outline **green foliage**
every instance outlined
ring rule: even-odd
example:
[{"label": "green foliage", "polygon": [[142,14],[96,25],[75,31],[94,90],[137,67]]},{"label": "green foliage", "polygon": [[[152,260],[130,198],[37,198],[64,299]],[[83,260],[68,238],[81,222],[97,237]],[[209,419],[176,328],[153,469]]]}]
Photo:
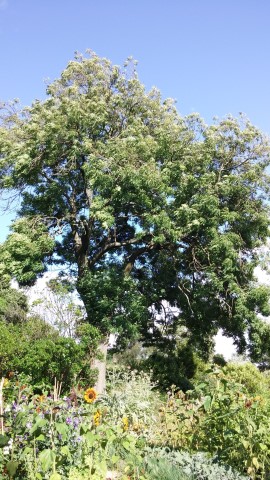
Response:
[{"label": "green foliage", "polygon": [[215,354],[212,359],[212,363],[221,367],[225,367],[223,366],[227,365],[227,362],[222,354]]},{"label": "green foliage", "polygon": [[243,473],[248,473],[251,478],[264,479],[269,467],[270,450],[269,437],[269,422],[270,404],[268,399],[260,395],[252,395],[243,384],[250,384],[247,373],[243,382],[239,384],[239,374],[231,373],[225,366],[222,370],[216,369],[208,373],[203,382],[197,385],[195,389],[185,395],[180,392],[169,399],[167,408],[162,411],[163,428],[161,432],[165,444],[169,444],[173,447],[184,448],[193,451],[205,451],[216,457],[221,462],[230,466]]},{"label": "green foliage", "polygon": [[151,480],[225,480],[243,480],[248,478],[225,466],[218,463],[212,458],[203,453],[199,453],[191,455],[187,452],[171,451],[168,449],[154,449],[146,455],[145,461],[147,474],[148,472]]},{"label": "green foliage", "polygon": [[102,404],[110,408],[111,417],[118,421],[123,418],[127,418],[127,424],[131,430],[143,432],[149,439],[153,437],[155,426],[157,419],[156,413],[161,403],[160,394],[155,390],[156,385],[151,379],[149,374],[142,372],[133,371],[127,368],[120,370],[114,367],[113,369],[108,368],[107,374],[108,378],[107,383],[107,392],[103,395],[101,400]]},{"label": "green foliage", "polygon": [[151,480],[158,480],[162,478],[162,480],[188,480],[191,478],[186,475],[182,469],[177,468],[177,466],[168,460],[164,458],[152,457],[151,456],[146,458],[146,470]]},{"label": "green foliage", "polygon": [[240,363],[234,362],[229,362],[226,366],[226,370],[228,375],[230,379],[244,386],[249,395],[263,395],[264,398],[270,398],[269,394],[270,380],[267,375],[259,371],[259,370],[255,365],[250,362],[244,362]]},{"label": "green foliage", "polygon": [[[172,339],[162,339],[156,347],[152,346],[147,347],[138,342],[124,350],[119,351],[113,349],[112,359],[113,365],[118,364],[121,372],[121,368],[130,368],[135,371],[148,372],[159,390],[163,392],[166,391],[173,385],[184,391],[188,390],[192,388],[193,379],[196,375],[197,369],[199,376],[203,365],[203,372],[207,367],[205,363],[200,358],[197,352],[191,346],[187,340],[178,341],[174,338]],[[111,368],[110,364],[107,368]]]},{"label": "green foliage", "polygon": [[192,388],[192,378],[196,371],[198,360],[190,345],[183,342],[175,348],[168,342],[167,346],[161,350],[155,349],[143,363],[144,367],[151,370],[153,378],[158,382],[159,387],[162,391],[169,389],[172,385],[176,385],[178,389],[185,391]]},{"label": "green foliage", "polygon": [[[211,451],[200,453],[200,447],[205,450],[206,440],[199,442],[196,415],[200,418],[201,426],[208,424],[208,445],[216,440],[217,423],[212,422],[215,406],[208,403],[209,393],[214,392],[216,377],[221,381],[225,376],[208,375],[207,386],[199,386],[189,398],[170,396],[167,406],[160,399],[148,375],[124,371],[117,373],[113,371],[110,375],[109,392],[90,403],[85,403],[83,390],[73,389],[70,396],[60,398],[56,393],[56,388],[48,395],[35,394],[27,379],[14,377],[4,383],[3,393],[4,421],[4,434],[0,436],[0,480],[9,480],[14,476],[20,480],[104,480],[109,477],[124,480],[168,480],[243,480],[248,478],[236,472],[248,469],[245,460],[239,457],[233,469],[228,465],[232,464],[226,443],[226,433],[220,429],[220,443],[224,445],[223,460]],[[185,438],[185,446],[196,437],[195,454],[190,446],[186,452],[169,446],[170,440],[177,430],[183,427],[191,417],[196,417],[190,433],[186,428],[186,435],[191,438],[194,432],[193,439]],[[230,407],[229,399],[234,394],[215,389],[216,400],[221,408],[219,424],[223,421],[225,405],[228,411]],[[266,479],[261,468],[257,468],[253,457],[253,469],[250,473],[252,478]],[[166,429],[163,421],[159,423],[163,413],[166,413]],[[181,415],[181,399],[186,403],[184,408]],[[235,444],[240,439],[235,432]],[[224,398],[217,399],[222,392]],[[234,438],[232,434],[230,440],[234,443]],[[250,455],[247,448],[247,460]],[[228,389],[233,384],[228,382]],[[169,423],[172,419],[173,429]],[[227,454],[227,461],[223,461]]]},{"label": "green foliage", "polygon": [[87,384],[94,381],[95,374],[90,367],[90,362],[95,352],[94,347],[90,348],[91,339],[88,335],[88,343],[84,342],[80,344],[76,343],[73,339],[60,337],[56,331],[43,321],[38,318],[30,318],[21,325],[14,325],[1,322],[0,335],[0,376],[7,376],[9,372],[17,372],[32,376],[32,385],[53,385],[55,376],[62,383],[63,391],[68,391],[74,383],[79,381],[83,384]]},{"label": "green foliage", "polygon": [[54,384],[54,377],[63,383],[63,391],[68,391],[74,383],[80,381],[84,384],[92,383],[95,377],[91,371],[88,357],[85,362],[86,353],[82,348],[71,339],[59,337],[52,340],[47,338],[38,340],[30,346],[28,344],[28,349],[24,353],[21,359],[23,362],[23,367],[17,367],[17,371],[21,371],[32,376],[32,380],[34,384],[43,383],[50,385]]},{"label": "green foliage", "polygon": [[[269,221],[269,184],[267,173],[269,162],[269,146],[264,136],[243,116],[236,120],[230,116],[210,126],[206,125],[196,113],[182,119],[171,100],[163,101],[160,92],[154,89],[147,93],[139,80],[133,62],[128,62],[123,69],[92,53],[86,58],[79,56],[69,63],[59,79],[47,88],[48,97],[44,102],[37,101],[19,113],[12,111],[4,116],[0,128],[0,189],[20,192],[22,199],[20,218],[13,226],[13,232],[1,247],[0,256],[1,276],[14,276],[23,284],[32,284],[50,262],[68,265],[77,278],[79,292],[84,300],[89,318],[104,333],[116,329],[122,338],[131,335],[154,342],[161,334],[154,320],[165,301],[179,309],[179,314],[172,317],[167,327],[173,332],[182,324],[190,331],[193,345],[207,352],[213,336],[220,327],[237,342],[240,352],[248,347],[255,360],[267,347],[269,328],[260,320],[259,313],[267,314],[269,290],[254,283],[254,269],[260,261],[259,247],[267,241]],[[95,287],[98,293],[94,307],[87,285]],[[108,292],[116,295],[112,304],[105,299]]]},{"label": "green foliage", "polygon": [[34,395],[31,387],[18,381],[13,384],[11,380],[4,388],[4,415],[5,435],[0,438],[0,459],[3,470],[0,470],[0,480],[10,478],[9,469],[10,462],[14,462],[12,466],[17,479],[57,479],[81,479],[104,480],[108,469],[126,470],[134,474],[134,478],[143,480],[144,476],[139,476],[139,470],[142,463],[142,453],[137,447],[137,435],[133,435],[123,427],[122,417],[117,419],[111,417],[111,410],[102,403],[94,403],[86,404],[83,399],[83,392],[79,390],[76,395],[77,406],[73,406],[74,396],[62,399],[44,395]]},{"label": "green foliage", "polygon": [[46,226],[37,218],[33,219],[29,218],[21,218],[12,224],[12,232],[8,237],[5,243],[0,246],[0,274],[5,278],[16,278],[21,285],[32,285],[38,276],[44,273],[46,269],[45,264],[47,259],[51,256],[54,244],[54,240],[50,236],[47,231]]},{"label": "green foliage", "polygon": [[99,328],[101,332],[106,333],[110,331],[119,334],[119,341],[122,347],[129,345],[132,340],[137,338],[139,333],[149,316],[146,302],[138,287],[138,282],[129,276],[125,276],[122,270],[114,266],[110,266],[92,273],[90,272],[84,275],[78,286],[80,293],[88,314],[88,319],[91,324]]},{"label": "green foliage", "polygon": [[5,322],[1,321],[0,336],[0,359],[1,371],[0,376],[6,376],[8,372],[14,370],[14,362],[16,366],[20,361],[19,353],[22,345],[21,341],[21,337],[19,329],[12,325],[8,326]]},{"label": "green foliage", "polygon": [[25,295],[21,292],[13,288],[5,287],[0,288],[0,319],[6,321],[7,323],[11,323],[15,324],[17,323],[21,323],[25,321],[28,308],[27,299]]}]

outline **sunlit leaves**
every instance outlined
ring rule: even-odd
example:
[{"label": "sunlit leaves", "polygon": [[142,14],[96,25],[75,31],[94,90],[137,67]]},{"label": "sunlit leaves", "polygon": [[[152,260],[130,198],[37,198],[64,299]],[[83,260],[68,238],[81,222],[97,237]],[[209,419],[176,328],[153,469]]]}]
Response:
[{"label": "sunlit leaves", "polygon": [[110,291],[118,299],[112,312],[108,303],[106,313],[102,301],[95,314],[103,327],[110,329],[125,302],[123,317],[129,323],[128,303],[115,289],[126,289],[123,284],[124,272],[129,272],[132,294],[134,286],[145,308],[167,301],[179,309],[179,316],[175,321],[184,324],[199,342],[203,337],[206,344],[219,327],[235,337],[242,349],[246,342],[245,331],[251,333],[257,314],[265,311],[265,301],[250,302],[249,292],[254,291],[253,269],[259,262],[259,247],[267,240],[269,223],[268,199],[269,185],[266,168],[269,164],[269,145],[263,134],[242,115],[237,120],[230,116],[209,126],[196,113],[183,118],[178,113],[172,100],[163,100],[157,88],[147,92],[138,78],[134,62],[130,61],[121,68],[91,52],[88,57],[77,56],[47,89],[48,97],[44,102],[35,101],[32,106],[17,114],[11,113],[1,127],[0,148],[1,188],[21,191],[22,200],[20,215],[32,221],[28,232],[14,230],[0,253],[2,275],[16,276],[21,283],[29,284],[42,272],[53,250],[55,260],[70,267],[78,276],[78,286],[97,277],[100,283],[94,287],[99,292],[108,287],[107,271],[117,269],[123,273],[109,280],[116,283]]},{"label": "sunlit leaves", "polygon": [[31,284],[36,279],[37,275],[42,274],[45,268],[44,258],[49,257],[52,252],[54,242],[50,237],[44,225],[37,219],[32,220],[23,218],[16,221],[12,226],[13,232],[8,237],[5,243],[0,246],[0,269],[4,275],[10,275],[11,278],[16,278],[22,284]]}]

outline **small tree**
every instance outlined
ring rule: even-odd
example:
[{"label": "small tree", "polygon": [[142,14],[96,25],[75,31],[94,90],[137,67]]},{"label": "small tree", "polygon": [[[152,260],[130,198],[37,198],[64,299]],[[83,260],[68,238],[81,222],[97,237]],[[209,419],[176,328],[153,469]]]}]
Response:
[{"label": "small tree", "polygon": [[52,278],[46,282],[42,292],[40,291],[37,293],[38,297],[31,304],[31,310],[33,313],[37,313],[46,321],[55,327],[61,336],[76,338],[78,326],[84,321],[85,314],[82,305],[80,304],[75,291],[75,288],[68,279]]}]

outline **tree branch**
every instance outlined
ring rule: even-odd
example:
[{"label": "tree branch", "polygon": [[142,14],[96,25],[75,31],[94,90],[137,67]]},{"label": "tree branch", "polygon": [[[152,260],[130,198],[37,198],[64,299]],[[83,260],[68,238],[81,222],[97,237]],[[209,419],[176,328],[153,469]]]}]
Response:
[{"label": "tree branch", "polygon": [[95,265],[96,262],[107,252],[111,250],[138,243],[144,240],[137,238],[132,238],[132,239],[120,242],[121,241],[116,241],[108,243],[105,244],[104,247],[99,250],[88,262],[88,267],[90,268]]}]

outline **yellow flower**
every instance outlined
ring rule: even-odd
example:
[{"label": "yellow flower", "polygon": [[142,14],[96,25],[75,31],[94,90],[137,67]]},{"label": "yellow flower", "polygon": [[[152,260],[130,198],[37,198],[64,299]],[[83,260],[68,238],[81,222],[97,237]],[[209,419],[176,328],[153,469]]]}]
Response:
[{"label": "yellow flower", "polygon": [[264,399],[260,396],[255,396],[253,399],[253,401],[258,402],[262,404],[264,403]]},{"label": "yellow flower", "polygon": [[4,380],[3,386],[4,388],[8,387],[9,383],[9,381],[6,377]]},{"label": "yellow flower", "polygon": [[84,396],[84,398],[87,403],[91,403],[95,401],[97,397],[97,394],[94,388],[89,388],[85,391]]},{"label": "yellow flower", "polygon": [[97,410],[93,417],[93,419],[95,426],[99,426],[101,418],[101,414],[99,410]]},{"label": "yellow flower", "polygon": [[123,417],[122,419],[123,429],[125,431],[127,431],[129,426],[129,422],[127,417]]}]

